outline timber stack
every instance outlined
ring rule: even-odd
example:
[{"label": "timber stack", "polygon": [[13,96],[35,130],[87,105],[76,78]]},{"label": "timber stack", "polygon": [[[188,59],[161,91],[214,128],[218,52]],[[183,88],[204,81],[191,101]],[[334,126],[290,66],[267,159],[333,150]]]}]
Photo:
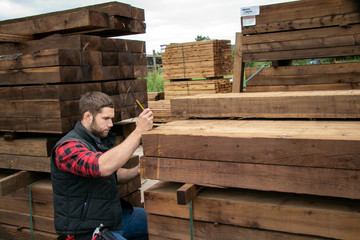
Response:
[{"label": "timber stack", "polygon": [[154,122],[164,123],[176,119],[171,113],[169,100],[181,96],[190,96],[199,94],[222,93],[231,92],[231,84],[230,79],[226,77],[232,73],[232,58],[230,40],[208,40],[206,41],[200,41],[184,43],[173,43],[166,46],[165,51],[162,55],[163,71],[163,79],[171,80],[168,82],[164,82],[164,100],[160,102],[148,102],[152,107],[154,115]]},{"label": "timber stack", "polygon": [[[52,190],[50,178],[50,153],[57,140],[73,128],[80,116],[78,110],[78,102],[82,94],[92,90],[107,93],[115,101],[115,125],[112,130],[116,137],[115,144],[120,143],[135,128],[135,123],[123,121],[137,116],[142,111],[135,101],[139,100],[143,106],[147,106],[147,95],[145,42],[133,40],[109,38],[111,37],[145,33],[144,10],[117,2],[107,3],[0,22],[0,156],[0,234],[7,239],[65,239],[54,232]],[[141,179],[139,177],[125,185],[119,186],[120,196],[137,206],[141,206],[141,197],[140,193]],[[139,162],[139,156],[133,156],[126,167],[135,167]]]},{"label": "timber stack", "polygon": [[[145,209],[148,214],[148,223],[150,239],[210,239],[293,239],[300,240],[341,239],[356,240],[360,233],[360,167],[358,159],[360,152],[360,89],[343,90],[338,84],[327,90],[317,91],[252,92],[218,94],[205,94],[170,99],[172,116],[188,119],[169,122],[143,135],[144,156],[140,159],[142,177],[160,180],[161,182],[145,191]],[[309,2],[316,3],[321,2],[321,8],[309,8],[317,13],[329,7],[320,0],[296,2],[296,7],[307,7]],[[264,7],[264,9],[288,9],[289,13],[299,9],[290,8],[295,2]],[[347,1],[340,1],[344,3],[342,9],[348,6]],[[260,14],[271,14],[261,9]],[[328,1],[328,5],[339,1]],[[296,59],[295,51],[291,59]],[[278,20],[283,15],[277,15]]]},{"label": "timber stack", "polygon": [[[258,92],[269,91],[284,91],[356,89],[360,88],[360,63],[349,61],[347,57],[360,56],[360,13],[358,1],[348,0],[333,0],[329,1],[323,0],[303,0],[284,4],[261,6],[259,15],[253,16],[256,20],[256,25],[242,26],[242,32],[236,34],[236,41],[234,61],[234,85],[233,92],[246,91]],[[263,66],[267,66],[257,73],[260,68],[244,68],[244,63],[261,61]],[[302,61],[312,63],[308,65],[300,65]],[[244,72],[246,77],[250,81],[243,80]],[[334,58],[333,62],[329,62],[329,58]],[[323,62],[328,64],[319,64]],[[249,79],[254,74],[256,75]]]}]

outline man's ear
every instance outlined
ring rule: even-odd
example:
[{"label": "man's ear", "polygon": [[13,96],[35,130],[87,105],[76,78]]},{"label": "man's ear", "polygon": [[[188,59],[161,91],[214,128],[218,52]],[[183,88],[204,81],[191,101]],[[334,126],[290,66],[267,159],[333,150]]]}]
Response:
[{"label": "man's ear", "polygon": [[89,112],[91,111],[86,111],[83,115],[83,120],[89,123],[91,123],[93,119],[93,115]]}]

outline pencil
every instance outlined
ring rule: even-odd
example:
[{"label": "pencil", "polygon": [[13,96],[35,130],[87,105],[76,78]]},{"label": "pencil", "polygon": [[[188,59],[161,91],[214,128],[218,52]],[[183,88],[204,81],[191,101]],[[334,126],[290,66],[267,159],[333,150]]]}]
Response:
[{"label": "pencil", "polygon": [[143,111],[145,109],[143,107],[138,100],[135,101],[139,104],[138,105],[142,108]]}]

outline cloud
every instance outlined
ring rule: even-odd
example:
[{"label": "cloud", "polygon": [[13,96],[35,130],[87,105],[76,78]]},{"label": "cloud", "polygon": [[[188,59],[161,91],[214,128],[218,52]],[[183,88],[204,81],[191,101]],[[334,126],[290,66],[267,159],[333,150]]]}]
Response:
[{"label": "cloud", "polygon": [[[213,39],[226,39],[231,40],[231,44],[235,44],[235,33],[241,31],[240,16],[240,11],[241,7],[270,4],[273,3],[285,2],[288,0],[226,0],[222,1],[214,0],[134,0],[121,0],[119,1],[145,10],[146,34],[132,35],[125,36],[121,38],[146,41],[147,48],[147,52],[150,53],[154,50],[158,52],[161,44],[177,43],[194,41],[197,35],[208,36]],[[64,0],[60,1],[50,0],[0,0],[0,20],[22,17],[50,12],[59,11],[102,3],[110,1],[96,0]]]},{"label": "cloud", "polygon": [[19,18],[32,15],[36,13],[37,12],[32,9],[27,7],[19,3],[14,2],[9,0],[0,0],[0,20],[5,20],[15,18]]}]

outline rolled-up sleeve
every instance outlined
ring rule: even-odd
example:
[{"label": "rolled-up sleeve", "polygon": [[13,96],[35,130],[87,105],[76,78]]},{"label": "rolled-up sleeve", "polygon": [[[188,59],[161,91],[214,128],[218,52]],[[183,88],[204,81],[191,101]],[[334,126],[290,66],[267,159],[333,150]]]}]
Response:
[{"label": "rolled-up sleeve", "polygon": [[101,173],[99,169],[99,158],[102,154],[102,152],[93,152],[87,149],[83,144],[78,141],[65,141],[58,146],[55,150],[55,161],[57,166],[59,170],[66,172],[70,172],[74,174],[86,177],[90,177],[97,178],[101,177]]}]

